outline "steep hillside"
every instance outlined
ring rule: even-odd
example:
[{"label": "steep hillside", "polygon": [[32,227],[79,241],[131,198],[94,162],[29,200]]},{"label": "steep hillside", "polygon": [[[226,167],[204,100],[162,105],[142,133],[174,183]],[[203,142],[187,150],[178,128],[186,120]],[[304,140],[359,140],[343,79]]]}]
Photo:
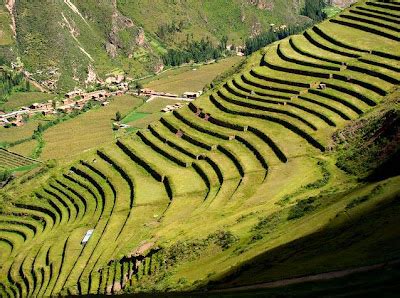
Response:
[{"label": "steep hillside", "polygon": [[[48,165],[13,182],[1,194],[0,237],[0,294],[5,297],[180,291],[243,286],[397,261],[400,249],[399,211],[400,177],[396,171],[373,177],[376,169],[388,169],[385,165],[398,151],[398,105],[400,74],[400,26],[398,22],[400,1],[362,1],[338,15],[298,34],[274,43],[249,57],[240,72],[231,76],[187,106],[170,113],[131,136],[118,139],[115,143],[84,154],[70,166],[52,168]],[[388,154],[370,163],[380,147]],[[83,237],[92,231],[91,237],[82,243]],[[374,148],[369,151],[364,142]]]},{"label": "steep hillside", "polygon": [[[39,1],[18,1],[6,0],[11,15],[4,7],[0,13],[1,30],[0,41],[2,56],[10,60],[15,60],[16,56],[21,56],[26,69],[38,80],[51,89],[65,91],[76,85],[94,84],[96,80],[95,74],[103,79],[108,72],[123,71],[135,79],[161,70],[163,66],[161,57],[168,49],[181,47],[184,41],[198,41],[204,38],[208,38],[217,45],[223,36],[228,36],[228,43],[243,45],[246,38],[271,28],[270,24],[283,25],[305,22],[310,19],[299,15],[303,2],[298,0],[289,3],[279,0],[259,0],[255,1],[243,0],[217,1],[173,1],[169,0],[149,1],[136,0],[132,1],[78,1],[62,0],[52,1],[44,5]],[[12,25],[16,32],[16,45],[12,37]]]}]

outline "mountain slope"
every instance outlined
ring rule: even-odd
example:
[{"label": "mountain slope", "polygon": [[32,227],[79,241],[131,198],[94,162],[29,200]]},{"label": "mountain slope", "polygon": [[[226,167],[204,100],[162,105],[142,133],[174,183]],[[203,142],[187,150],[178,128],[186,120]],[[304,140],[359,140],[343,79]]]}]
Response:
[{"label": "mountain slope", "polygon": [[26,69],[38,80],[54,90],[65,91],[76,85],[84,85],[89,73],[91,78],[86,84],[94,84],[93,71],[103,79],[106,74],[117,70],[126,72],[129,76],[137,78],[159,71],[162,67],[161,55],[169,48],[179,48],[188,38],[197,41],[203,38],[210,38],[216,45],[224,35],[228,35],[230,44],[243,45],[246,37],[270,29],[270,23],[281,25],[307,21],[306,17],[299,16],[302,2],[297,0],[289,3],[279,0],[268,0],[251,1],[245,0],[215,1],[206,1],[201,6],[199,1],[173,1],[169,0],[151,1],[84,1],[56,0],[43,6],[41,2],[8,0],[9,6],[16,24],[16,45],[10,45],[10,33],[8,28],[12,21],[6,13],[2,11],[2,22],[4,29],[3,55],[10,60],[15,60],[16,56],[21,56]]},{"label": "mountain slope", "polygon": [[[175,291],[199,289],[226,276],[240,284],[273,280],[388,261],[398,256],[399,244],[398,216],[399,176],[387,177],[373,181],[363,180],[364,173],[348,173],[337,167],[340,152],[333,150],[332,135],[361,118],[373,125],[388,122],[371,120],[371,112],[392,110],[397,115],[399,105],[390,103],[398,94],[400,74],[399,26],[397,22],[399,2],[361,1],[335,18],[321,23],[303,33],[277,42],[252,55],[239,73],[232,76],[187,106],[166,115],[146,129],[95,152],[88,152],[69,168],[57,168],[45,175],[14,182],[3,196],[3,208],[0,218],[1,293],[5,296],[46,296],[59,294],[98,294],[143,291]],[[88,242],[82,245],[83,236],[92,229],[93,233]],[[392,136],[389,143],[397,148],[399,144]],[[253,267],[244,266],[252,261],[262,260]],[[291,268],[291,259],[300,266]],[[321,245],[323,240],[333,245]],[[288,264],[288,270],[278,264]],[[254,273],[261,272],[258,281]]]}]

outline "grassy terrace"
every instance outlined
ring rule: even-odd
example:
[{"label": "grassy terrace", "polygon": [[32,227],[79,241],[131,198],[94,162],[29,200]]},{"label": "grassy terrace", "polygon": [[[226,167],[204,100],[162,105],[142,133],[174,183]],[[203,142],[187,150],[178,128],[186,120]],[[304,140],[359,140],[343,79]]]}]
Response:
[{"label": "grassy terrace", "polygon": [[[164,290],[195,289],[212,280],[218,281],[256,257],[272,264],[275,257],[294,270],[285,271],[279,265],[266,272],[257,264],[254,271],[238,270],[243,275],[237,284],[250,283],[255,275],[260,281],[269,281],[280,276],[285,278],[357,266],[364,262],[352,247],[342,253],[333,250],[325,263],[307,251],[315,266],[294,266],[305,262],[290,250],[291,243],[303,243],[325,228],[354,224],[362,214],[374,214],[374,210],[393,203],[392,199],[398,196],[398,177],[371,183],[361,183],[335,166],[337,156],[329,150],[332,133],[380,106],[400,83],[399,26],[396,21],[400,2],[360,1],[335,18],[327,20],[304,32],[273,44],[252,56],[244,69],[187,106],[168,114],[132,135],[123,137],[112,143],[105,141],[111,132],[110,117],[121,107],[113,106],[104,110],[104,124],[99,132],[94,122],[88,126],[81,125],[80,133],[62,153],[57,148],[69,138],[60,136],[60,129],[68,132],[69,122],[46,131],[45,138],[49,144],[43,155],[65,154],[69,158],[74,156],[77,147],[84,143],[86,149],[92,149],[66,169],[56,169],[41,180],[31,180],[28,189],[10,189],[10,200],[2,209],[0,216],[0,294],[4,296],[45,296],[63,294],[114,294],[126,290]],[[11,156],[2,151],[0,161],[7,166],[22,166],[32,161]],[[134,98],[126,97],[119,100],[130,108],[140,106]],[[85,245],[80,244],[88,229],[94,229],[93,235]],[[79,122],[91,120],[95,112],[90,112],[75,120]],[[141,115],[133,113],[126,118],[127,123]],[[367,201],[364,196],[374,191],[378,194]],[[334,262],[340,255],[344,260],[342,267]],[[134,112],[146,113],[148,106],[142,106]],[[287,255],[297,262],[292,266],[286,260]],[[386,261],[373,255],[368,261]],[[162,102],[153,102],[154,108],[158,109]],[[279,246],[284,248],[282,256],[278,256]],[[362,242],[357,238],[355,242],[362,248]]]}]

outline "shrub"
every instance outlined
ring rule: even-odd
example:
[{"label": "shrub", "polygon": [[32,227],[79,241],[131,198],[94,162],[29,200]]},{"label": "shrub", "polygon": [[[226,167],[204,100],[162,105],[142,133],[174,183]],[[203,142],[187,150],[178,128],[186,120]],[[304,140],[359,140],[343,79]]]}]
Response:
[{"label": "shrub", "polygon": [[210,235],[209,235],[207,239],[209,241],[214,243],[222,248],[222,250],[225,250],[229,248],[236,242],[240,239],[232,233],[233,232],[220,230]]},{"label": "shrub", "polygon": [[297,202],[297,204],[290,209],[289,212],[287,219],[290,220],[300,218],[307,214],[308,213],[313,211],[316,207],[314,204],[315,200],[314,198],[310,198],[302,200],[301,200]]}]

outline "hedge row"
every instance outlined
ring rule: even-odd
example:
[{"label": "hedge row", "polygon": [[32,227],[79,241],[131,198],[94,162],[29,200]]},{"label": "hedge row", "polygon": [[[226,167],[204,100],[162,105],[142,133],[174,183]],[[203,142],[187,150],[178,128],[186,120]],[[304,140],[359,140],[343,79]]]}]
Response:
[{"label": "hedge row", "polygon": [[319,118],[329,125],[335,127],[336,125],[332,120],[325,115],[309,108],[303,106],[296,103],[291,102],[287,102],[287,105],[292,106],[303,111],[313,115]]},{"label": "hedge row", "polygon": [[194,159],[199,159],[199,155],[196,155],[184,148],[179,145],[178,145],[172,141],[168,140],[162,136],[150,125],[148,127],[150,132],[157,138],[164,143],[175,149],[188,156]]},{"label": "hedge row", "polygon": [[157,152],[164,157],[169,160],[175,163],[180,166],[184,167],[188,167],[191,165],[187,163],[169,153],[162,149],[152,142],[140,131],[137,134],[145,144],[152,148],[153,150]]},{"label": "hedge row", "polygon": [[[327,87],[332,89],[337,90],[341,92],[352,96],[369,105],[370,106],[375,106],[376,104],[374,101],[362,94],[357,92],[358,91],[351,90],[347,88],[337,85],[325,82],[326,86]],[[343,77],[341,81],[346,82],[352,83],[352,80],[347,81],[347,79]]]},{"label": "hedge row", "polygon": [[47,202],[53,210],[48,210],[52,213],[54,212],[55,219],[58,217],[55,215],[58,215],[59,220],[59,224],[62,220],[62,218],[63,218],[61,209],[51,200],[44,195],[39,192],[35,192],[36,197],[37,197],[40,199],[47,201]]},{"label": "hedge row", "polygon": [[204,183],[205,183],[208,190],[206,195],[206,199],[211,189],[211,183],[207,175],[203,170],[197,163],[193,163],[192,165],[194,169],[202,179]]},{"label": "hedge row", "polygon": [[329,105],[313,99],[309,98],[305,96],[299,96],[298,98],[311,103],[314,104],[318,105],[331,111],[339,115],[342,119],[347,120],[351,120],[351,118],[349,117],[341,111]]},{"label": "hedge row", "polygon": [[[66,210],[67,208],[69,221],[72,220],[72,214],[71,216],[72,211],[68,203],[62,199],[62,197],[53,191],[50,190],[46,188],[46,189],[43,190],[48,194],[54,197],[57,201],[61,203]],[[78,213],[78,208],[75,204],[71,204],[75,207],[76,216]],[[53,185],[49,184],[49,187],[55,189]],[[70,200],[72,200],[68,197],[65,197]],[[73,219],[76,220],[76,219],[77,218]],[[65,196],[63,193],[62,194]]]},{"label": "hedge row", "polygon": [[318,60],[334,64],[343,65],[343,62],[319,56],[306,51],[301,49],[294,43],[293,38],[289,38],[289,43],[293,50],[302,55],[308,57]]},{"label": "hedge row", "polygon": [[321,30],[319,27],[315,26],[312,29],[317,35],[331,43],[339,47],[357,52],[365,53],[369,53],[369,50],[366,50],[351,46],[346,44],[342,42],[337,40],[331,36],[330,36]]},{"label": "hedge row", "polygon": [[[397,79],[382,73],[372,70],[358,66],[349,65],[347,68],[350,70],[365,74],[369,75],[370,76],[379,78],[392,84],[400,84],[400,80]],[[370,86],[373,86],[374,88],[378,88],[372,85]],[[381,89],[379,88],[381,90],[383,89]]]},{"label": "hedge row", "polygon": [[359,115],[363,114],[363,111],[351,103],[345,100],[344,100],[340,97],[327,93],[317,89],[311,89],[310,88],[309,93],[318,95],[335,101],[349,108],[355,112]]},{"label": "hedge row", "polygon": [[371,65],[377,66],[380,67],[396,72],[400,73],[400,68],[397,67],[392,65],[386,64],[382,62],[375,61],[362,58],[359,58],[358,61]]},{"label": "hedge row", "polygon": [[210,157],[206,156],[205,155],[204,159],[214,170],[216,172],[220,185],[222,185],[224,178],[222,172],[217,163],[214,162]]},{"label": "hedge row", "polygon": [[[215,148],[214,147],[203,142],[197,140],[189,136],[183,132],[182,139],[183,139],[192,144],[196,146],[200,147],[209,151]],[[174,133],[178,132],[178,129],[177,129],[166,120],[163,118],[161,118],[160,121],[162,124],[172,132]]]},{"label": "hedge row", "polygon": [[259,151],[249,142],[245,139],[240,136],[237,136],[236,139],[249,149],[255,156],[265,170],[268,171],[268,165],[265,159]]},{"label": "hedge row", "polygon": [[21,231],[8,228],[4,228],[0,227],[0,231],[7,232],[18,235],[23,238],[23,242],[25,242],[28,238],[28,237],[26,233]]},{"label": "hedge row", "polygon": [[188,120],[175,110],[174,112],[173,110],[173,115],[178,119],[187,125],[193,128],[194,129],[209,135],[225,140],[229,140],[231,139],[230,136],[225,135],[217,132],[212,131],[192,122]]},{"label": "hedge row", "polygon": [[99,170],[90,164],[82,160],[79,162],[84,166],[85,166],[98,175],[104,179],[109,186],[113,193],[114,198],[116,198],[117,194],[117,192],[113,184],[109,181],[108,177]]},{"label": "hedge row", "polygon": [[327,51],[330,52],[347,57],[353,58],[357,58],[361,57],[361,56],[357,54],[349,53],[335,49],[332,48],[323,44],[322,44],[314,39],[313,38],[309,33],[309,32],[305,31],[303,35],[309,42],[317,47]]},{"label": "hedge row", "polygon": [[298,120],[314,130],[317,130],[316,126],[296,114],[289,111],[263,106],[251,103],[233,99],[229,98],[219,91],[218,90],[217,94],[221,99],[230,103],[252,109],[257,110],[265,111],[273,113],[281,114]]},{"label": "hedge row", "polygon": [[128,175],[124,169],[108,156],[102,151],[101,150],[97,150],[97,155],[105,161],[114,167],[117,171],[123,178],[127,183],[129,185],[130,191],[130,208],[132,208],[134,204],[134,185],[132,181],[130,176]]},{"label": "hedge row", "polygon": [[259,73],[258,74],[256,70],[252,69],[250,72],[250,75],[262,80],[280,84],[292,86],[307,88],[310,88],[311,85],[308,83],[299,82],[295,82],[277,78],[274,78],[268,77],[265,75]]},{"label": "hedge row", "polygon": [[362,18],[357,16],[344,14],[340,14],[341,18],[350,19],[348,20],[356,21],[361,23],[365,23],[371,25],[380,27],[397,32],[397,33],[400,32],[400,29],[394,26],[386,24],[382,22],[378,22],[370,19]]},{"label": "hedge row", "polygon": [[[252,81],[247,78],[242,74],[241,77],[240,77],[243,82],[251,86],[255,86],[256,87],[264,90],[268,90],[286,93],[297,94],[301,93],[297,90],[295,90],[287,88],[272,86],[270,86]],[[251,76],[251,71],[250,74]]]},{"label": "hedge row", "polygon": [[269,62],[265,59],[266,56],[264,55],[261,61],[261,66],[265,66],[270,68],[271,69],[279,71],[286,72],[292,74],[296,74],[310,77],[325,78],[329,78],[332,76],[328,73],[325,73],[321,72],[304,70],[300,69],[285,67],[279,65],[275,65]]},{"label": "hedge row", "polygon": [[355,8],[357,8],[357,9],[365,11],[371,12],[382,15],[387,16],[393,17],[394,18],[398,18],[398,15],[390,13],[391,12],[386,11],[382,11],[378,10],[365,7],[360,6]]},{"label": "hedge row", "polygon": [[217,149],[228,157],[233,162],[239,173],[242,178],[244,175],[244,171],[243,167],[235,155],[227,149],[221,145],[218,145]]},{"label": "hedge row", "polygon": [[[290,100],[290,97],[288,96],[272,95],[268,93],[258,92],[254,92],[254,90],[246,88],[240,85],[234,80],[232,82],[235,88],[239,89],[241,92],[236,91],[235,89],[228,84],[224,84],[223,88],[225,88],[229,93],[241,98],[250,99],[272,104],[280,104],[281,102],[280,100]],[[270,99],[271,97],[275,99]],[[253,92],[254,94],[251,93]],[[260,98],[263,97],[262,99]]]},{"label": "hedge row", "polygon": [[377,19],[391,23],[398,24],[398,18],[397,20],[389,17],[386,15],[382,15],[370,13],[364,11],[360,11],[352,9],[350,9],[349,12],[356,15],[368,17],[372,18]]},{"label": "hedge row", "polygon": [[163,181],[163,183],[167,193],[169,199],[172,200],[173,196],[173,192],[172,189],[171,184],[168,177],[166,176]]},{"label": "hedge row", "polygon": [[142,167],[155,179],[160,182],[163,182],[164,178],[166,177],[160,174],[151,166],[145,161],[143,160],[133,153],[133,151],[119,140],[117,140],[116,144],[126,155],[130,157],[132,161],[133,161]]},{"label": "hedge row", "polygon": [[0,219],[0,223],[2,223],[12,225],[22,226],[28,229],[34,233],[36,235],[38,232],[38,230],[36,226],[30,223],[24,222],[22,222],[18,221],[18,218],[15,218],[15,220],[12,220]]},{"label": "hedge row", "polygon": [[79,185],[91,194],[96,204],[94,212],[98,209],[98,200],[97,196],[91,188],[78,180],[76,180],[73,178],[65,174],[63,174],[63,177],[68,180],[75,184]]},{"label": "hedge row", "polygon": [[323,69],[335,71],[340,71],[341,69],[340,67],[314,63],[308,61],[304,61],[289,57],[284,54],[281,49],[281,44],[278,44],[277,50],[277,54],[282,60],[299,65],[304,66],[310,67]]},{"label": "hedge row", "polygon": [[223,111],[227,113],[248,117],[256,118],[265,120],[279,124],[297,134],[304,139],[311,145],[323,152],[325,151],[325,147],[311,136],[296,126],[284,120],[266,115],[265,114],[261,114],[246,112],[237,111],[229,109],[220,104],[213,96],[210,96],[211,102],[218,108]]},{"label": "hedge row", "polygon": [[358,29],[373,34],[380,36],[382,36],[395,41],[400,41],[400,37],[381,31],[373,28],[356,23],[341,20],[333,19],[328,20],[333,23],[336,23],[341,25]]},{"label": "hedge row", "polygon": [[256,100],[257,99],[263,99],[263,102],[274,104],[278,104],[282,103],[282,100],[291,100],[291,96],[293,96],[293,94],[287,95],[279,95],[273,94],[266,92],[263,90],[259,90],[255,91],[253,85],[251,89],[242,85],[246,83],[239,83],[235,80],[232,80],[230,83],[226,84],[225,90],[226,89],[231,93],[237,96],[248,99],[248,98]]},{"label": "hedge row", "polygon": [[88,181],[92,185],[96,188],[100,195],[101,199],[101,209],[100,214],[103,214],[105,207],[106,202],[106,198],[105,193],[102,187],[90,176],[86,173],[77,168],[73,167],[74,168],[71,168],[75,173],[83,178]]},{"label": "hedge row", "polygon": [[56,182],[63,187],[75,195],[75,197],[79,198],[80,202],[83,204],[84,208],[83,212],[82,210],[83,216],[87,216],[87,213],[88,207],[86,199],[77,191],[73,188],[69,186],[63,182],[57,179]]},{"label": "hedge row", "polygon": [[369,1],[365,3],[368,5],[375,6],[381,8],[393,10],[396,10],[396,12],[399,8],[396,4],[395,2],[390,2],[390,4],[386,2],[371,2]]}]

